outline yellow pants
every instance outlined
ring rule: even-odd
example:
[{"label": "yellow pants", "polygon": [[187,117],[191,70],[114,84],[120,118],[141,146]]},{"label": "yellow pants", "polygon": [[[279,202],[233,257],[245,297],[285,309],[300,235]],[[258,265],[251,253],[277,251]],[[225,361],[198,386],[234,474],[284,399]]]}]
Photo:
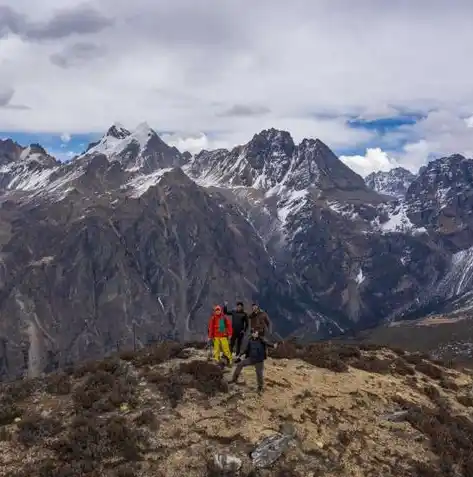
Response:
[{"label": "yellow pants", "polygon": [[220,361],[220,352],[222,351],[223,353],[229,361],[229,363],[232,363],[232,354],[230,350],[228,339],[228,338],[224,337],[222,338],[213,338],[213,348],[214,358],[216,361]]}]

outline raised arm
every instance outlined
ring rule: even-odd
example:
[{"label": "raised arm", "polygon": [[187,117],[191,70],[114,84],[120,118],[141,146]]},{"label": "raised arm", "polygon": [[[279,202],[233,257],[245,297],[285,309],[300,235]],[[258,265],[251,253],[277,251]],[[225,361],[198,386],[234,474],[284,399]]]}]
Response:
[{"label": "raised arm", "polygon": [[228,303],[226,302],[225,301],[223,309],[223,313],[227,316],[232,316],[233,314],[233,310],[228,310]]}]

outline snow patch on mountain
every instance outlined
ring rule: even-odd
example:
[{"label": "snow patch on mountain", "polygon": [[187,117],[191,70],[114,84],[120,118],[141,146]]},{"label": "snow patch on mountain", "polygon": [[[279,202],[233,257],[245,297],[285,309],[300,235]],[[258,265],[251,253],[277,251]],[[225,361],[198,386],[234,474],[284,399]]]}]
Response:
[{"label": "snow patch on mountain", "polygon": [[20,168],[16,168],[12,179],[8,184],[6,188],[8,190],[14,190],[33,191],[38,189],[42,189],[47,187],[51,178],[52,174],[58,170],[58,168],[42,169],[31,171],[25,166]]},{"label": "snow patch on mountain", "polygon": [[153,173],[145,175],[139,175],[134,178],[126,184],[123,188],[126,189],[131,189],[132,191],[131,198],[138,198],[148,191],[148,189],[158,184],[164,175],[168,172],[172,171],[174,168],[164,168]]},{"label": "snow patch on mountain", "polygon": [[448,206],[450,191],[452,190],[452,187],[441,187],[435,190],[435,197],[439,206],[440,210]]},{"label": "snow patch on mountain", "polygon": [[427,230],[423,227],[416,227],[409,218],[406,204],[402,201],[399,201],[393,204],[384,204],[379,207],[380,216],[373,221],[373,226],[382,233],[393,233],[397,232],[419,234],[427,233]]},{"label": "snow patch on mountain", "polygon": [[355,280],[358,285],[359,285],[364,282],[365,278],[362,268],[361,267],[357,275]]},{"label": "snow patch on mountain", "polygon": [[149,140],[156,133],[151,129],[147,123],[142,123],[132,133],[121,126],[113,125],[104,137],[94,146],[87,151],[87,155],[98,154],[103,154],[112,159],[123,154],[130,145],[136,145],[142,150],[146,147]]},{"label": "snow patch on mountain", "polygon": [[442,281],[439,287],[439,294],[449,298],[460,295],[469,291],[473,290],[473,247],[456,253],[452,257],[450,270]]},{"label": "snow patch on mountain", "polygon": [[348,218],[352,220],[360,220],[359,214],[355,210],[354,204],[344,204],[337,201],[328,201],[326,204],[329,209],[337,214]]},{"label": "snow patch on mountain", "polygon": [[303,190],[299,191],[294,191],[289,194],[281,200],[278,204],[278,212],[277,210],[278,217],[282,225],[285,226],[289,216],[294,215],[299,211],[307,204],[308,192],[307,190]]}]

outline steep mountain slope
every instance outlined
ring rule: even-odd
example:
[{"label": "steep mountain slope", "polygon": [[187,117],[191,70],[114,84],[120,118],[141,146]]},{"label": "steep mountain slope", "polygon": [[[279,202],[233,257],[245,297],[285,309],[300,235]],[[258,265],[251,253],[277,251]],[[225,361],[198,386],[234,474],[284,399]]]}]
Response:
[{"label": "steep mountain slope", "polygon": [[[149,173],[151,162],[140,162],[144,151],[168,165],[187,158],[175,155],[175,150],[157,142],[155,134],[151,133],[148,140],[131,154],[122,155],[117,144],[112,157],[106,156],[94,146],[71,163],[47,165],[41,181],[31,188],[8,188],[0,198],[0,226],[2,245],[0,284],[0,336],[0,375],[6,379],[26,372],[32,376],[81,359],[100,356],[104,353],[135,341],[137,345],[168,337],[186,339],[204,334],[211,305],[239,297],[247,302],[266,296],[271,300],[270,312],[278,312],[277,329],[292,329],[294,322],[304,322],[318,316],[313,303],[308,302],[307,311],[298,301],[298,286],[293,286],[290,293],[285,288],[285,279],[276,273],[273,260],[256,230],[235,205],[216,192],[210,192],[200,187],[177,167],[157,168]],[[110,130],[98,144],[106,144],[116,131]],[[123,133],[125,142],[134,133]],[[32,169],[30,179],[37,173]]]},{"label": "steep mountain slope", "polygon": [[368,187],[379,193],[395,197],[399,199],[404,197],[411,183],[415,180],[416,176],[406,169],[400,167],[391,169],[390,171],[382,171],[374,172],[365,177],[365,182]]},{"label": "steep mountain slope", "polygon": [[137,341],[145,343],[161,336],[177,336],[185,339],[204,330],[211,305],[222,301],[229,290],[249,301],[262,285],[277,284],[264,246],[252,227],[237,213],[213,198],[186,177],[179,168],[163,173],[158,183],[138,196],[125,195],[120,189],[95,196],[76,190],[58,202],[12,207],[10,202],[4,202],[0,214],[1,221],[10,226],[2,250],[0,313],[2,317],[1,334],[9,339],[1,357],[3,373],[9,375],[26,367],[31,375],[36,375],[47,368],[87,357],[99,357],[106,351],[131,342],[135,331]]},{"label": "steep mountain slope", "polygon": [[11,190],[22,190],[31,191],[40,187],[44,182],[57,168],[59,164],[53,157],[49,156],[43,148],[38,143],[25,148],[8,139],[4,141],[0,139],[0,192]]},{"label": "steep mountain slope", "polygon": [[91,363],[40,380],[16,382],[0,388],[0,475],[11,477],[42,477],[49,475],[96,477],[126,476],[130,477],[185,476],[269,477],[323,475],[329,477],[380,476],[411,477],[470,476],[473,426],[469,412],[473,403],[471,374],[442,367],[413,354],[336,345],[313,345],[303,349],[286,342],[266,362],[266,387],[262,396],[256,396],[254,370],[243,370],[240,386],[228,386],[229,373],[206,361],[203,351],[170,344]]},{"label": "steep mountain slope", "polygon": [[410,217],[415,224],[425,227],[435,232],[444,247],[455,252],[468,248],[473,245],[473,160],[459,155],[453,155],[446,158],[438,159],[431,162],[421,170],[419,175],[410,186],[406,194],[406,201]]},{"label": "steep mountain slope", "polygon": [[469,251],[473,244],[471,229],[471,160],[455,156],[430,163],[409,186],[405,199],[396,199],[369,189],[362,178],[343,164],[329,148],[318,139],[306,139],[296,145],[288,132],[271,129],[256,134],[248,143],[230,150],[204,151],[192,158],[167,145],[144,123],[133,132],[114,124],[99,141],[66,165],[57,162],[36,145],[25,149],[9,140],[0,143],[3,176],[0,194],[0,317],[0,374],[6,378],[25,372],[34,375],[83,358],[94,357],[134,342],[139,344],[166,337],[185,339],[204,336],[211,305],[224,300],[259,301],[273,319],[275,331],[283,335],[323,338],[407,316],[445,299],[455,304],[471,290]]},{"label": "steep mountain slope", "polygon": [[[405,203],[380,195],[366,186],[362,178],[347,167],[319,140],[305,140],[296,146],[288,132],[268,130],[255,135],[249,143],[231,150],[202,151],[184,168],[199,184],[229,190],[239,205],[246,209],[249,217],[261,234],[277,264],[291,283],[299,283],[325,316],[335,318],[343,327],[365,326],[384,317],[394,316],[413,304],[444,275],[449,263],[449,254],[440,248],[424,226],[418,226],[409,219]],[[307,323],[299,333],[308,334]],[[317,331],[317,322],[313,328]]]}]

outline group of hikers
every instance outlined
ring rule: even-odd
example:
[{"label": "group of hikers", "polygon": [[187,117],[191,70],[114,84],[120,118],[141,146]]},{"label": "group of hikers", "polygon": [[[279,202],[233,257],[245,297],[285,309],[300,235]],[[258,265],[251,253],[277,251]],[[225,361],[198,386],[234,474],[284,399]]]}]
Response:
[{"label": "group of hikers", "polygon": [[[214,306],[213,313],[208,324],[208,339],[213,345],[213,357],[217,363],[222,364],[222,354],[228,365],[232,367],[234,360],[237,365],[234,370],[230,383],[236,383],[243,368],[247,366],[255,366],[258,393],[263,392],[263,383],[264,361],[267,356],[267,346],[276,347],[276,344],[271,344],[267,339],[267,335],[272,332],[272,326],[267,313],[256,304],[252,304],[252,312],[247,315],[242,302],[237,302],[235,309],[229,311],[227,301],[223,307],[219,305]],[[242,353],[242,345],[249,329],[250,331],[249,341]]]}]

